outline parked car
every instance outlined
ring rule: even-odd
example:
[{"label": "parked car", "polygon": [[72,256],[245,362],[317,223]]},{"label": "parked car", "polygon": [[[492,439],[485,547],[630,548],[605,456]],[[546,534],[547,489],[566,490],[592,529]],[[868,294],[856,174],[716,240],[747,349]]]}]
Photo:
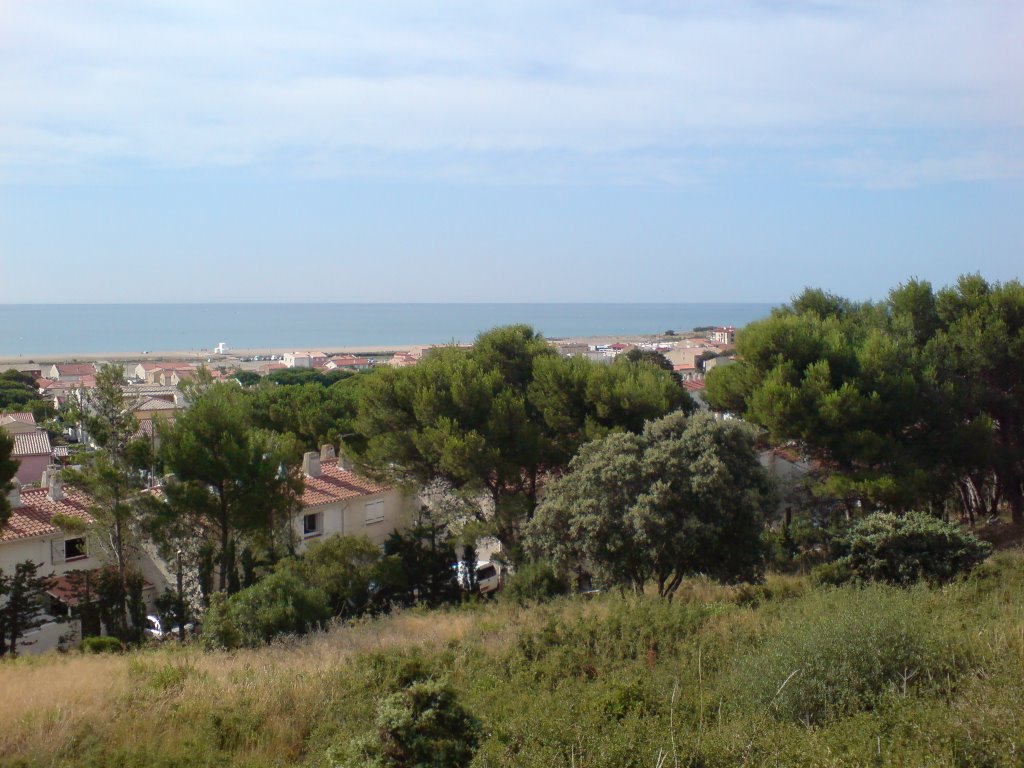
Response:
[{"label": "parked car", "polygon": [[[164,629],[159,617],[155,615],[146,615],[146,625],[143,630],[144,635],[155,640],[162,640],[179,636],[179,628],[177,624],[169,629]],[[189,622],[184,627],[186,635],[191,636],[195,631],[195,627],[193,623]]]},{"label": "parked car", "polygon": [[[505,566],[485,561],[476,564],[476,575],[477,591],[481,594],[486,594],[494,592],[500,589],[504,581]],[[461,561],[454,566],[457,570],[457,579],[460,586],[464,589],[469,589],[468,567],[465,561]]]}]

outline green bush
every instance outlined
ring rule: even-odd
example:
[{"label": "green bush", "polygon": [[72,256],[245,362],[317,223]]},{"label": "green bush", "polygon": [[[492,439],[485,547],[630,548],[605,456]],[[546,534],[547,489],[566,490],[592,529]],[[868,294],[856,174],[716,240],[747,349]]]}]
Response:
[{"label": "green bush", "polygon": [[891,584],[908,585],[921,579],[942,584],[969,572],[992,552],[991,544],[981,541],[960,527],[921,512],[912,512],[902,517],[889,513],[875,513],[858,522],[845,540],[840,561],[847,567],[854,578],[866,581],[883,581]]},{"label": "green bush", "polygon": [[541,561],[522,564],[517,571],[508,578],[503,590],[504,598],[520,604],[524,604],[531,601],[541,601],[569,593],[569,584],[567,580],[557,574],[549,563]]},{"label": "green bush", "polygon": [[481,724],[459,704],[451,687],[441,681],[425,681],[416,683],[381,700],[377,706],[376,737],[354,744],[347,759],[343,759],[340,765],[379,768],[463,768],[470,764],[479,742]]},{"label": "green bush", "polygon": [[110,636],[90,636],[83,639],[80,646],[83,653],[91,653],[95,654],[106,653],[120,653],[123,648],[122,643],[118,638]]},{"label": "green bush", "polygon": [[205,618],[202,637],[204,647],[230,649],[244,646],[254,647],[285,634],[304,634],[325,624],[331,616],[327,595],[320,589],[308,586],[292,571],[278,571],[264,578],[256,584],[229,597],[219,593],[212,596],[210,605]]},{"label": "green bush", "polygon": [[760,644],[735,659],[734,672],[726,683],[725,699],[754,714],[773,714],[781,720],[812,725],[875,707],[886,694],[905,695],[909,692],[946,690],[965,668],[968,656],[955,627],[948,631],[932,617],[928,591],[922,588],[909,591],[876,585],[862,588],[848,587],[814,593],[795,603],[790,611],[784,612],[778,627]]}]

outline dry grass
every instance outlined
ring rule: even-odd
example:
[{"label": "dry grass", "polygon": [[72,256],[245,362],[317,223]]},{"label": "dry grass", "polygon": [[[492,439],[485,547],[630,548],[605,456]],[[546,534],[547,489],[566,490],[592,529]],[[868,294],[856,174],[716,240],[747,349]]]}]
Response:
[{"label": "dry grass", "polygon": [[[485,639],[494,650],[507,645],[505,606],[489,606],[478,611],[440,612],[406,611],[382,619],[340,624],[325,632],[298,640],[285,640],[260,649],[212,653],[193,647],[152,648],[124,655],[96,656],[75,654],[26,657],[0,666],[0,755],[21,755],[47,765],[70,753],[75,742],[98,732],[113,746],[131,744],[138,733],[145,733],[152,746],[171,745],[181,739],[181,732],[171,723],[203,723],[211,712],[245,712],[241,727],[234,726],[230,736],[241,755],[250,750],[255,759],[272,744],[274,753],[297,755],[307,734],[304,729],[331,698],[344,698],[345,692],[336,690],[337,670],[359,654],[396,648],[435,647],[465,638],[470,633]],[[245,725],[258,722],[258,729]]]}]

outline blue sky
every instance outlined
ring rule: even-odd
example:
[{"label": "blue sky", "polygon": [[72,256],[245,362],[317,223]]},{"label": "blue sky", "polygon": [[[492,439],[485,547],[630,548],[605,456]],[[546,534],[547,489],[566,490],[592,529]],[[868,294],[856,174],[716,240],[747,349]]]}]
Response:
[{"label": "blue sky", "polygon": [[810,284],[856,298],[875,298],[912,275],[947,285],[960,273],[978,271],[993,280],[1019,279],[1024,255],[1024,4],[1013,0],[741,0],[438,2],[134,0],[0,0],[0,302],[343,301],[782,301]]}]

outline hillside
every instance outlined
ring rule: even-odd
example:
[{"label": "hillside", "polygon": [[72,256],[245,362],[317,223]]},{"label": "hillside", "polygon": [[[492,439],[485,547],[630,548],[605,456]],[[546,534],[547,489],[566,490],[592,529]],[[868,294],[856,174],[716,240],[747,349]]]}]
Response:
[{"label": "hillside", "polygon": [[1024,553],[1000,552],[965,581],[945,588],[816,588],[801,578],[775,576],[759,587],[721,587],[695,580],[684,585],[674,602],[610,595],[524,607],[495,602],[444,612],[409,611],[254,651],[206,654],[195,648],[153,648],[116,656],[45,656],[0,663],[0,764],[26,766],[344,765],[355,739],[374,736],[374,707],[383,696],[417,679],[435,677],[449,680],[461,704],[481,721],[483,735],[474,766],[706,766],[763,765],[850,766],[1019,765],[1024,678]]}]

